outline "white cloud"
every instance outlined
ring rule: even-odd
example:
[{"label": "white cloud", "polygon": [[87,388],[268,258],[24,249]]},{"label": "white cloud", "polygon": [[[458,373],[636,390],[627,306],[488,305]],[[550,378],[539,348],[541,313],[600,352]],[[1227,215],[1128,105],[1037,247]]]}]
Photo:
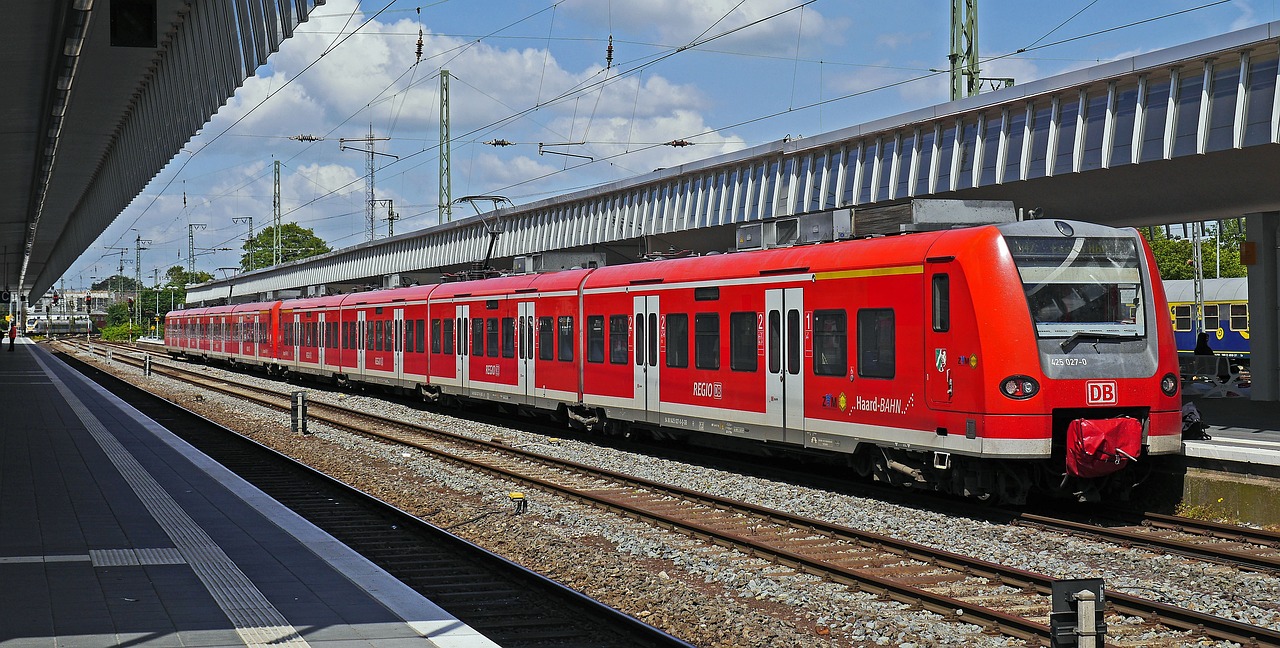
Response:
[{"label": "white cloud", "polygon": [[705,0],[698,2],[683,0],[644,0],[602,3],[597,0],[570,0],[563,6],[599,24],[625,25],[627,30],[640,33],[653,32],[665,43],[672,46],[683,46],[697,39],[703,39],[760,21],[738,32],[715,41],[715,48],[733,47],[756,53],[792,55],[795,50],[798,35],[808,41],[838,39],[846,22],[830,20],[810,5],[770,18],[798,4],[790,0],[764,0],[752,2],[739,2],[735,0]]}]

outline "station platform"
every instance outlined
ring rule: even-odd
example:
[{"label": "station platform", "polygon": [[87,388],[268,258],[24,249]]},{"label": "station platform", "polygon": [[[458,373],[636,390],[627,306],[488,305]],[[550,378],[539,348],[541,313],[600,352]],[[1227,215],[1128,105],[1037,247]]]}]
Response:
[{"label": "station platform", "polygon": [[20,338],[14,350],[0,349],[0,409],[5,415],[0,431],[0,648],[68,646],[271,646],[492,648],[496,645],[362,557],[62,363],[43,348]]},{"label": "station platform", "polygon": [[1235,463],[1256,464],[1261,466],[1280,467],[1280,403],[1274,402],[1255,401],[1245,398],[1197,398],[1187,401],[1194,404],[1207,427],[1206,431],[1210,438],[1206,440],[1184,440],[1184,453],[1189,457]]}]

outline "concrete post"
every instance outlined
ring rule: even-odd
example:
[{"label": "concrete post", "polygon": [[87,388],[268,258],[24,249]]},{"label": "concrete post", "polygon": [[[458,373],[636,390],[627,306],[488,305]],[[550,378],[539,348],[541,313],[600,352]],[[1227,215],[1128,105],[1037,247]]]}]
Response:
[{"label": "concrete post", "polygon": [[1096,607],[1096,597],[1094,592],[1089,590],[1083,590],[1075,594],[1078,603],[1077,626],[1078,648],[1097,648]]},{"label": "concrete post", "polygon": [[1246,242],[1253,247],[1255,259],[1248,269],[1249,277],[1248,287],[1250,326],[1250,371],[1252,375],[1251,398],[1256,401],[1280,401],[1280,267],[1278,263],[1280,244],[1280,212],[1246,213]]}]

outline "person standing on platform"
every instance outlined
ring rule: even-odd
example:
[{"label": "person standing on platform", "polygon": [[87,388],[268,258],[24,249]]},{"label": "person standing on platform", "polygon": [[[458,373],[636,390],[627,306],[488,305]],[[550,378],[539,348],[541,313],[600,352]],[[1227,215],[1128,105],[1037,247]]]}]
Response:
[{"label": "person standing on platform", "polygon": [[1204,355],[1211,356],[1215,355],[1213,350],[1209,343],[1209,337],[1207,332],[1200,332],[1197,338],[1197,342],[1192,355]]},{"label": "person standing on platform", "polygon": [[17,325],[16,321],[10,323],[9,332],[9,351],[13,353],[15,346],[15,342],[17,330]]}]

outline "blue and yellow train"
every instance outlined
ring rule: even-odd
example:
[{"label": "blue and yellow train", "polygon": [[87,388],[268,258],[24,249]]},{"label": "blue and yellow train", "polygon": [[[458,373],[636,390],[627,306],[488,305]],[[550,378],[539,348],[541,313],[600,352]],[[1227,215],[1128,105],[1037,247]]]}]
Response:
[{"label": "blue and yellow train", "polygon": [[[1249,306],[1248,301],[1248,278],[1203,279],[1204,329],[1209,335],[1209,342],[1216,354],[1247,360],[1250,354]],[[1176,346],[1180,354],[1191,354],[1196,346],[1196,332],[1195,319],[1197,315],[1194,280],[1165,280],[1164,284],[1173,324]]]}]

